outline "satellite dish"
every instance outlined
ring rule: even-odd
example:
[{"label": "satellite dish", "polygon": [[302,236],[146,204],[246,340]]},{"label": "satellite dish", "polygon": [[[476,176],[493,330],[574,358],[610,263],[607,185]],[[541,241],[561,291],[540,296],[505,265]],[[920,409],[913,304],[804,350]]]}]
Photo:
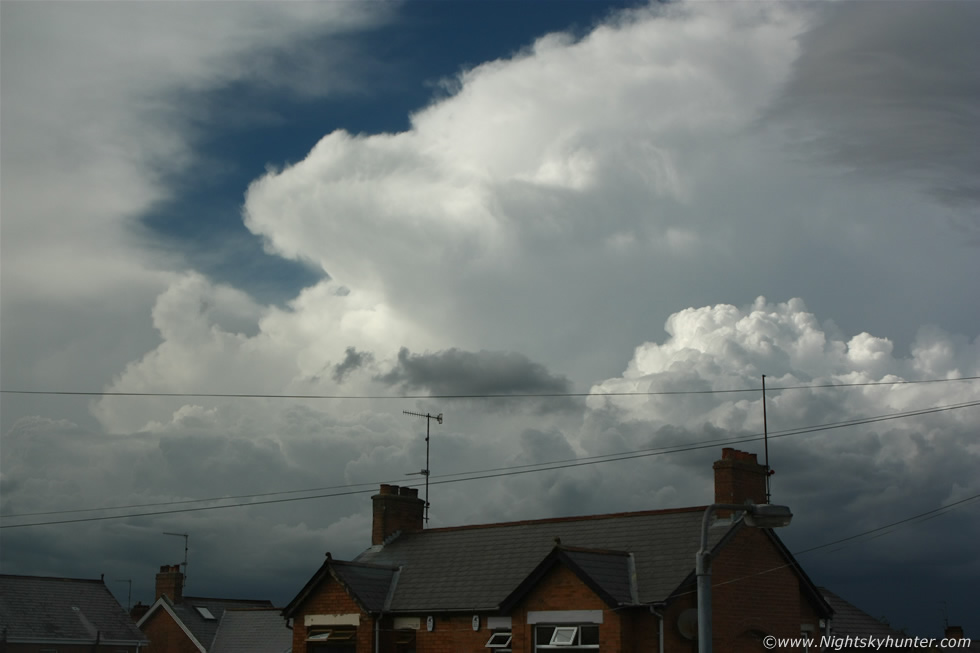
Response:
[{"label": "satellite dish", "polygon": [[697,639],[698,629],[698,610],[695,608],[689,608],[681,613],[678,618],[677,625],[679,631],[682,636],[689,640],[693,640]]}]

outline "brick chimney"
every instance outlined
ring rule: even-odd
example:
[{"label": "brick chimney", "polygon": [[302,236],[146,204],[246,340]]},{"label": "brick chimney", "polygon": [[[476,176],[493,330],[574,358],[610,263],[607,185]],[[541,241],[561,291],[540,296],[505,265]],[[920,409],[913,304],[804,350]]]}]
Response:
[{"label": "brick chimney", "polygon": [[164,565],[160,567],[160,571],[156,576],[156,599],[159,599],[164,593],[174,603],[182,603],[183,593],[184,575],[181,573],[179,564],[176,565]]},{"label": "brick chimney", "polygon": [[388,537],[398,531],[409,532],[417,532],[423,530],[423,525],[425,502],[418,498],[418,489],[385,484],[381,484],[379,493],[372,497],[373,507],[372,545],[383,544]]},{"label": "brick chimney", "polygon": [[[723,448],[722,459],[714,462],[715,503],[742,504],[749,500],[757,504],[767,503],[766,490],[766,481],[767,475],[765,466],[758,463],[756,454],[745,452],[731,448]],[[727,514],[719,511],[719,517]]]},{"label": "brick chimney", "polygon": [[947,639],[960,640],[965,639],[964,631],[963,627],[959,626],[945,626],[944,637]]}]

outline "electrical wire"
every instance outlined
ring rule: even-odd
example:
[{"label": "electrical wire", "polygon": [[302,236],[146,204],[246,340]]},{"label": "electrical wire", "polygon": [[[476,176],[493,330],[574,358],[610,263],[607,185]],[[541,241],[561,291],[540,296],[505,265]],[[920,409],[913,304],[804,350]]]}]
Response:
[{"label": "electrical wire", "polygon": [[[707,390],[649,391],[558,393],[464,394],[357,395],[277,394],[245,393],[189,393],[147,392],[85,391],[24,390],[0,390],[1,394],[67,396],[188,398],[284,399],[313,399],[334,400],[341,399],[374,400],[437,399],[447,400],[458,399],[502,399],[643,396],[722,394],[759,392],[763,389],[759,387]],[[838,383],[767,387],[771,391],[878,386],[906,385],[980,380],[980,375],[950,379],[932,379],[905,381],[887,381],[848,383]]]},{"label": "electrical wire", "polygon": [[[690,451],[689,447],[702,448],[723,444],[757,441],[763,438],[763,433],[703,440],[687,445],[674,445],[634,450],[584,457],[477,470],[459,472],[431,476],[430,479],[442,479],[527,468],[536,468],[567,463],[581,463],[585,461],[605,462],[673,452],[676,447],[685,447],[679,451]],[[14,513],[0,514],[0,517],[21,517],[76,513],[198,503],[238,499],[254,498],[363,487],[374,488],[382,484],[396,484],[401,480],[390,480],[337,485],[249,494],[223,496],[162,502],[61,510],[27,513]],[[773,431],[769,436],[774,438],[801,433],[833,429],[873,422],[897,419],[936,412],[980,405],[980,402],[966,402],[961,404],[927,408],[803,427]],[[407,487],[416,487],[408,483]]]},{"label": "electrical wire", "polygon": [[[538,463],[522,469],[512,467],[444,475],[441,480],[430,481],[430,485],[437,485],[502,477],[557,470],[596,464],[697,450],[714,447],[720,442],[745,442],[762,440],[763,435],[755,435],[704,441],[694,444],[672,446],[643,451],[592,457],[588,459],[574,459],[550,463]],[[299,497],[291,497],[213,506],[205,506],[133,513],[27,523],[23,524],[0,524],[0,529],[87,522],[230,508],[273,504],[322,498],[328,498],[373,492],[376,486],[372,484],[372,488]],[[922,415],[964,408],[980,406],[980,401],[934,407],[875,417],[850,420],[821,425],[774,432],[768,437],[777,438]],[[124,507],[110,508],[81,509],[76,512],[101,510],[124,509]],[[368,484],[363,483],[335,488],[360,487]],[[5,517],[23,517],[28,515],[5,515]],[[282,493],[299,493],[305,490],[295,490]],[[465,474],[465,478],[446,478]],[[266,496],[280,493],[265,493]],[[206,499],[189,501],[210,501]],[[63,511],[62,514],[77,511]]]},{"label": "electrical wire", "polygon": [[[576,458],[478,470],[474,470],[431,476],[437,479],[451,478],[508,470],[543,467],[567,463],[580,463],[584,461],[604,462],[672,452],[678,446],[702,448],[719,444],[748,442],[760,440],[764,434],[757,433],[744,436],[736,436],[699,441],[690,445],[677,445],[657,447]],[[14,513],[0,514],[0,517],[21,517],[50,515],[175,505],[260,497],[362,487],[374,488],[382,484],[396,484],[400,480],[390,480],[336,485],[302,489],[213,497],[162,502],[61,510],[27,513]],[[781,437],[814,430],[826,430],[875,421],[882,421],[965,407],[971,407],[973,402],[942,407],[935,407],[829,423],[800,428],[807,430],[794,429],[773,431],[771,437]],[[692,450],[685,447],[682,451]],[[416,487],[408,483],[407,487]]]},{"label": "electrical wire", "polygon": [[957,507],[980,498],[980,493],[952,503],[888,524],[853,535],[802,550],[794,552],[794,555],[802,555],[823,549],[832,546],[848,542],[904,524],[918,520],[925,521],[942,515]]},{"label": "electrical wire", "polygon": [[[802,550],[791,552],[794,557],[820,550],[833,546],[842,545],[835,550],[856,542],[860,538],[870,535],[875,534],[870,540],[893,533],[889,529],[922,519],[919,523],[941,516],[961,507],[968,502],[980,499],[980,493],[955,502],[906,518],[879,527]],[[794,561],[720,582],[712,582],[712,588],[724,586],[783,569],[799,566]],[[692,595],[698,593],[695,588],[684,592],[678,592],[674,596]]]}]

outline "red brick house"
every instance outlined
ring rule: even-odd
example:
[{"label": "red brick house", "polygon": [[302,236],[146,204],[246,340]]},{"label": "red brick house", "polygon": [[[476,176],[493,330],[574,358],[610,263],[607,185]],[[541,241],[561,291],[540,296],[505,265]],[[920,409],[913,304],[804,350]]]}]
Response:
[{"label": "red brick house", "polygon": [[270,601],[196,597],[183,595],[184,576],[179,565],[164,565],[156,576],[156,600],[135,624],[149,640],[145,653],[214,653],[218,651],[243,650],[238,643],[244,637],[260,648],[247,649],[269,653],[282,653],[289,648],[289,633],[281,616]]},{"label": "red brick house", "polygon": [[[423,530],[424,503],[415,489],[384,485],[373,499],[372,546],[351,562],[328,558],[282,613],[293,628],[293,653],[487,653],[560,651],[673,652],[696,651],[696,597],[694,567],[705,506]],[[716,651],[764,651],[763,636],[798,637],[803,633],[819,636],[833,610],[772,530],[749,528],[738,514],[716,518],[709,531],[713,573],[713,638]],[[727,448],[714,466],[716,503],[764,502],[766,470],[753,455]]]}]

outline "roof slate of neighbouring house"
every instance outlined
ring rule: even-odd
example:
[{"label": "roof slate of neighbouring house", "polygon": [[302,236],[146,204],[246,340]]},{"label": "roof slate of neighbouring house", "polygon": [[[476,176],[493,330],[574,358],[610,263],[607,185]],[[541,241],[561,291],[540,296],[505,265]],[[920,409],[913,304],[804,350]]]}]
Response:
[{"label": "roof slate of neighbouring house", "polygon": [[824,587],[819,589],[821,594],[834,610],[834,614],[831,623],[832,633],[841,635],[886,637],[890,636],[900,638],[905,636],[885,623],[873,617]]},{"label": "roof slate of neighbouring house", "polygon": [[213,644],[209,650],[213,653],[286,653],[292,648],[292,631],[287,628],[286,622],[278,609],[226,609],[220,622]]},{"label": "roof slate of neighbouring house", "polygon": [[295,607],[301,604],[310,593],[328,576],[335,577],[367,612],[379,613],[383,610],[387,612],[390,608],[387,602],[393,588],[397,586],[397,581],[400,571],[395,567],[354,562],[333,560],[328,553],[327,559],[299,593],[282,612],[289,616]]},{"label": "roof slate of neighbouring house", "polygon": [[558,542],[549,554],[518,586],[500,605],[501,611],[507,613],[532,590],[557,566],[563,566],[569,569],[597,595],[611,607],[618,607],[634,605],[638,603],[636,592],[631,553],[626,552],[566,547]]},{"label": "roof slate of neighbouring house", "polygon": [[[356,558],[355,562],[401,567],[389,610],[408,612],[422,610],[494,610],[535,570],[555,546],[556,536],[564,547],[612,550],[634,554],[639,603],[663,602],[692,573],[696,551],[700,544],[700,529],[705,506],[674,510],[637,512],[425,530],[417,533],[404,533],[382,547],[372,547]],[[709,531],[709,546],[713,547],[734,529],[731,521],[719,521]],[[598,562],[581,556],[576,560],[587,567]],[[591,574],[602,577],[597,567]],[[610,579],[611,587],[620,582]]]},{"label": "roof slate of neighbouring house", "polygon": [[8,643],[28,639],[54,642],[71,640],[91,642],[98,636],[102,642],[121,644],[146,644],[148,640],[136,627],[125,611],[101,580],[72,579],[49,577],[0,575],[0,628],[5,629]]},{"label": "roof slate of neighbouring house", "polygon": [[[252,600],[226,599],[184,596],[181,602],[175,604],[167,597],[163,597],[175,614],[200,643],[210,651],[220,623],[226,610],[235,609],[262,608],[274,608],[270,600]],[[197,608],[206,608],[215,619],[206,619]],[[147,619],[150,612],[143,619]]]},{"label": "roof slate of neighbouring house", "polygon": [[385,608],[385,603],[389,593],[396,570],[391,568],[352,564],[344,561],[331,561],[331,567],[337,576],[354,594],[369,612],[379,612]]},{"label": "roof slate of neighbouring house", "polygon": [[633,605],[636,601],[631,586],[631,574],[630,553],[616,552],[566,549],[562,552],[572,566],[576,567],[598,587],[602,593],[608,596],[615,605]]}]

